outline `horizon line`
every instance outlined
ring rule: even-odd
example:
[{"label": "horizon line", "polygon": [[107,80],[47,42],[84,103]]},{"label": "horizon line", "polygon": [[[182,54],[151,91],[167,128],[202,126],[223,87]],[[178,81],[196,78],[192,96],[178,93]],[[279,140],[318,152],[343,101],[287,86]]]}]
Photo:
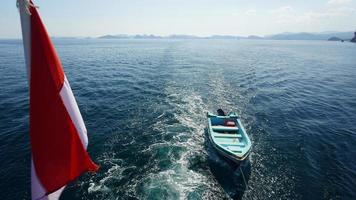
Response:
[{"label": "horizon line", "polygon": [[[127,34],[123,33],[113,34],[106,34],[95,36],[49,36],[52,38],[70,38],[83,39],[87,38],[94,39],[98,39],[102,37],[109,36],[119,37],[120,36],[126,37],[145,36],[151,36],[165,38],[175,36],[187,36],[199,38],[201,39],[215,37],[213,36],[234,37],[247,38],[252,36],[256,36],[262,38],[268,37],[269,36],[285,34],[302,34],[300,33],[309,34],[331,34],[336,33],[334,34],[340,33],[355,32],[356,34],[356,30],[354,31],[351,30],[347,31],[330,31],[310,32],[294,32],[286,31],[272,34],[262,35],[253,34],[247,35],[241,35],[235,34],[237,35],[227,34],[213,34],[205,36],[199,35],[189,34],[185,34],[175,33],[166,35],[150,34],[145,33],[137,34]],[[0,37],[0,39],[22,39],[22,37]]]}]

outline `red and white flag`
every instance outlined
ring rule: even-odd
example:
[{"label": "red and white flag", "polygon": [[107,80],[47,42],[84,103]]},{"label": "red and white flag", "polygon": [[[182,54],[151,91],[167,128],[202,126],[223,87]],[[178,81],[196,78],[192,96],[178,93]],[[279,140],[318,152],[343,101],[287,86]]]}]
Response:
[{"label": "red and white flag", "polygon": [[89,171],[95,171],[99,168],[90,158],[86,150],[88,141],[86,128],[68,81],[62,68],[60,60],[58,56],[37,10],[30,0],[18,0],[17,2],[20,12],[23,39],[30,89],[30,138],[32,154],[31,177],[31,183],[32,199],[58,199],[65,185],[74,180],[83,173]]}]

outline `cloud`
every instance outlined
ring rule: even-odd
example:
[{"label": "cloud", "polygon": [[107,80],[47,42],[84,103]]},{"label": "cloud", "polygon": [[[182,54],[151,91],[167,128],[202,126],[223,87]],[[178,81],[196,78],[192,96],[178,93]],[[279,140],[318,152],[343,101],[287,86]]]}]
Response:
[{"label": "cloud", "polygon": [[318,21],[325,21],[333,19],[342,19],[356,13],[356,9],[355,8],[347,7],[342,6],[330,7],[324,10],[314,11],[310,11],[302,13],[299,13],[296,11],[290,6],[285,6],[270,11],[276,22],[281,24],[298,23],[304,24],[305,23],[310,23],[308,24]]},{"label": "cloud", "polygon": [[250,9],[246,11],[245,14],[246,15],[256,15],[256,10],[254,9]]},{"label": "cloud", "polygon": [[329,0],[327,3],[327,5],[332,6],[338,6],[347,4],[351,2],[351,0]]},{"label": "cloud", "polygon": [[304,14],[301,18],[302,21],[323,20],[333,19],[347,17],[351,15],[356,12],[356,9],[347,7],[335,7],[337,8],[332,8],[328,9],[325,11],[316,12],[316,11],[309,12]]},{"label": "cloud", "polygon": [[287,14],[292,12],[295,10],[290,6],[285,6],[272,10],[271,11],[272,14]]},{"label": "cloud", "polygon": [[297,15],[294,9],[290,6],[284,6],[270,11],[270,12],[274,18],[275,18],[277,23],[285,23],[292,22],[296,21]]}]

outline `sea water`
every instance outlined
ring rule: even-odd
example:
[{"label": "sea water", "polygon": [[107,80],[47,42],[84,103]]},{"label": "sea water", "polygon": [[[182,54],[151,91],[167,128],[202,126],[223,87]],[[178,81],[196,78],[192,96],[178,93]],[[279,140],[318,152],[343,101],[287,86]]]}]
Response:
[{"label": "sea water", "polygon": [[[356,44],[321,41],[225,40],[142,40],[56,39],[54,42],[88,130],[89,144],[88,151],[92,158],[101,167],[97,174],[85,174],[66,188],[62,195],[63,199],[263,199],[356,199]],[[0,199],[30,199],[29,100],[27,77],[21,40],[0,40]],[[238,112],[252,141],[253,146],[249,160],[241,165],[241,169],[217,154],[208,141],[206,133],[206,111],[214,111],[219,108]],[[243,180],[241,172],[245,175],[247,186]]]}]

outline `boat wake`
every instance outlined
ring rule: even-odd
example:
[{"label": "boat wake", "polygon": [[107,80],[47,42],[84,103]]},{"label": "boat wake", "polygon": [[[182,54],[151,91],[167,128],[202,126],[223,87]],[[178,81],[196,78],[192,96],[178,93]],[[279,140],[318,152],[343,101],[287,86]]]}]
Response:
[{"label": "boat wake", "polygon": [[[152,82],[148,91],[136,86],[134,95],[145,94],[144,99],[140,97],[135,104],[135,108],[127,111],[133,115],[121,118],[119,128],[113,128],[113,132],[106,141],[105,152],[98,156],[98,161],[101,165],[101,172],[90,180],[88,185],[83,185],[83,189],[87,188],[90,198],[103,199],[131,198],[148,199],[242,199],[263,199],[267,197],[273,198],[279,196],[288,197],[290,191],[294,190],[292,171],[281,164],[279,168],[270,171],[270,164],[275,165],[285,159],[285,155],[276,155],[277,150],[270,146],[270,134],[263,129],[268,125],[267,117],[261,117],[261,113],[255,113],[254,104],[259,93],[255,84],[256,76],[254,69],[248,70],[237,82],[225,72],[234,69],[214,68],[214,73],[209,69],[202,68],[198,71],[184,63],[180,63],[177,67],[171,59],[169,65],[174,69],[159,69],[164,72],[167,79],[162,82]],[[236,111],[240,116],[253,144],[249,161],[242,165],[241,169],[227,161],[216,153],[207,141],[206,132],[206,111],[216,111],[219,107],[227,111]]]},{"label": "boat wake", "polygon": [[170,159],[170,166],[162,167],[158,172],[152,172],[146,177],[144,194],[143,198],[152,198],[155,192],[162,194],[162,190],[169,194],[167,197],[173,199],[185,199],[201,197],[214,197],[219,198],[224,197],[224,193],[216,182],[211,176],[207,168],[206,152],[204,148],[204,141],[205,117],[206,107],[200,96],[192,91],[188,91],[178,90],[174,87],[169,87],[166,89],[167,97],[167,103],[171,109],[170,111],[173,115],[174,123],[158,121],[155,125],[155,129],[159,131],[164,135],[171,136],[165,143],[153,144],[148,148],[153,148],[162,150],[169,153],[163,153],[165,158],[160,157],[160,160]]}]

